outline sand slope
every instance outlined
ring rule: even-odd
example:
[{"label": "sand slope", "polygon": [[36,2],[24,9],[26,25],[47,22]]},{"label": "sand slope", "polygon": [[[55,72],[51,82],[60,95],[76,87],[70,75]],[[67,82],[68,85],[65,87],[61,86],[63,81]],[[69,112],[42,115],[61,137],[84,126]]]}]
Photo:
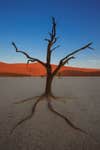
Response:
[{"label": "sand slope", "polygon": [[[46,75],[46,71],[44,67],[40,64],[38,63],[24,64],[26,63],[13,64],[9,64],[0,62],[0,76],[44,76]],[[95,69],[85,68],[81,68],[73,67],[63,66],[60,70],[58,74],[60,76],[100,76],[100,69]],[[52,64],[52,70],[54,70],[57,66],[57,65]]]}]

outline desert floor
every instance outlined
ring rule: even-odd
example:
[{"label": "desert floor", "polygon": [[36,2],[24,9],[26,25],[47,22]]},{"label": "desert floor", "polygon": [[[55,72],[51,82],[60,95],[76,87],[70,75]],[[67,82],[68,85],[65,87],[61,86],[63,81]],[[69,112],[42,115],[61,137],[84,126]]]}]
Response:
[{"label": "desert floor", "polygon": [[18,127],[16,129],[12,135],[9,134],[14,125],[21,119],[28,115],[31,111],[31,109],[36,99],[30,100],[30,98],[27,102],[20,104],[14,104],[14,102],[20,101],[20,100],[34,96],[40,95],[43,93],[45,85],[45,78],[37,77],[0,77],[0,150],[100,150],[100,77],[65,77],[55,78],[53,82],[53,91],[56,96],[65,97],[60,100],[52,101],[54,108],[66,116],[76,125],[91,134],[97,141],[97,143],[91,138],[86,135],[75,130],[68,125],[65,121],[54,114],[48,109],[46,100],[40,102],[37,107],[36,111],[33,117],[29,120],[25,122]]}]

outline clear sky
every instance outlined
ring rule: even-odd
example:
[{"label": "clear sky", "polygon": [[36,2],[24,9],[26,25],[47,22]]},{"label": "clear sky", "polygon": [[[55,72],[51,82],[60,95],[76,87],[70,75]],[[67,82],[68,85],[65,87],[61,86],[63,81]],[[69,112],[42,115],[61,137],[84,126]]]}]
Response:
[{"label": "clear sky", "polygon": [[93,46],[96,50],[95,51],[89,50],[79,53],[75,60],[70,61],[70,66],[87,67],[100,68],[100,0],[0,0],[0,61],[11,63],[15,63],[26,62],[26,60],[24,56],[20,54],[15,52],[13,46],[12,48],[11,42],[14,41],[21,50],[24,50],[34,57],[37,57],[45,61],[46,51],[46,47],[47,43],[43,40],[48,36],[48,32],[51,28],[51,16],[55,16],[57,23],[57,33],[60,38],[57,43],[60,44],[60,48],[53,53],[52,62],[57,64],[58,60],[73,50],[79,48],[85,44],[89,42],[93,41]]}]

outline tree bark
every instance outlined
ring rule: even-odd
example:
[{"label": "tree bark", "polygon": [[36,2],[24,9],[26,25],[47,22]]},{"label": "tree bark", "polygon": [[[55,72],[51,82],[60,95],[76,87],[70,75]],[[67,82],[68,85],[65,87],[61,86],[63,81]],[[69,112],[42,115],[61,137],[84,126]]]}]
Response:
[{"label": "tree bark", "polygon": [[46,82],[45,91],[45,95],[47,96],[52,95],[52,89],[51,91],[52,87],[53,76],[50,74],[48,74],[46,78]]}]

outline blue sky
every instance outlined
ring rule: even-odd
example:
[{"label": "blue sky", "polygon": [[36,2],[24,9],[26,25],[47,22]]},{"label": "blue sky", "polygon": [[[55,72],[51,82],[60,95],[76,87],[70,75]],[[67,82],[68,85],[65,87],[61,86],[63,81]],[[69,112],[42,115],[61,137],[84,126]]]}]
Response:
[{"label": "blue sky", "polygon": [[47,43],[43,40],[48,36],[48,32],[51,28],[51,16],[54,16],[56,18],[57,26],[57,33],[60,38],[59,39],[57,44],[60,44],[60,48],[56,50],[53,54],[52,59],[52,63],[58,63],[58,60],[73,50],[79,48],[85,44],[89,42],[93,41],[93,46],[96,50],[95,51],[87,50],[78,54],[75,60],[70,61],[70,66],[74,66],[92,68],[100,68],[100,11],[100,0],[0,0],[0,61],[11,63],[15,63],[26,62],[26,60],[24,56],[15,52],[11,44],[12,41],[15,41],[18,47],[22,50],[24,50],[34,57],[37,57],[45,61]]}]

